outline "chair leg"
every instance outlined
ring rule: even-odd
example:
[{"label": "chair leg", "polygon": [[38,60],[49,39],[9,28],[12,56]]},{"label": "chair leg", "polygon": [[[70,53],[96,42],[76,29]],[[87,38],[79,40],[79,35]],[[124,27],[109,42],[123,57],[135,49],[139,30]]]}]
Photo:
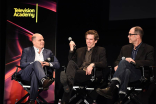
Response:
[{"label": "chair leg", "polygon": [[89,104],[89,102],[85,99],[84,98],[84,103]]},{"label": "chair leg", "polygon": [[79,104],[84,100],[81,99],[75,104]]},{"label": "chair leg", "polygon": [[14,104],[21,104],[22,101],[30,95],[28,92],[24,97]]},{"label": "chair leg", "polygon": [[39,94],[38,97],[44,104],[47,104],[47,101],[43,99]]},{"label": "chair leg", "polygon": [[69,101],[69,102],[73,101],[73,98],[74,100],[77,96],[77,95],[76,93]]}]

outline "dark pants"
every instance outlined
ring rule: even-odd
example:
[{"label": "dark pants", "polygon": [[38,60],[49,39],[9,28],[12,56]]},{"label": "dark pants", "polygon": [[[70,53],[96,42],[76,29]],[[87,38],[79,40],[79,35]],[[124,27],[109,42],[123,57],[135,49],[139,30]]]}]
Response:
[{"label": "dark pants", "polygon": [[22,80],[26,81],[31,82],[30,86],[31,84],[30,93],[30,100],[35,100],[38,94],[38,89],[40,84],[41,86],[41,79],[46,77],[45,73],[39,61],[35,61],[35,62],[31,64],[24,69],[19,72],[20,76],[21,76]]},{"label": "dark pants", "polygon": [[138,68],[137,70],[133,64],[131,64],[125,60],[121,60],[115,73],[113,76],[112,80],[116,80],[119,81],[120,85],[119,93],[124,94],[126,94],[127,88],[129,82],[133,82],[139,80],[141,77],[141,72]]},{"label": "dark pants", "polygon": [[91,76],[92,75],[86,75],[86,71],[82,70],[80,70],[77,64],[72,60],[70,60],[67,66],[66,73],[68,82],[70,83],[70,86],[69,86],[71,90],[69,91],[71,92],[67,93],[64,92],[63,96],[62,101],[69,102],[70,97],[72,92],[72,88],[74,84],[74,82],[80,83],[85,82],[89,80],[90,80]]}]

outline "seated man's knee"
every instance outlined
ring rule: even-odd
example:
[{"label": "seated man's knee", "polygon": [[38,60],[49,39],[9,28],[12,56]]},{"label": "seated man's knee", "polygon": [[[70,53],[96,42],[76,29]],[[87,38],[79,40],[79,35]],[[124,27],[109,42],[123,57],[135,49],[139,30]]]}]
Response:
[{"label": "seated man's knee", "polygon": [[35,65],[40,65],[42,64],[38,61],[36,61],[32,64]]},{"label": "seated man's knee", "polygon": [[72,65],[76,63],[72,60],[71,59],[68,63],[68,65]]},{"label": "seated man's knee", "polygon": [[131,74],[131,71],[128,69],[126,69],[126,74]]},{"label": "seated man's knee", "polygon": [[119,64],[128,64],[129,62],[125,60],[121,60]]}]

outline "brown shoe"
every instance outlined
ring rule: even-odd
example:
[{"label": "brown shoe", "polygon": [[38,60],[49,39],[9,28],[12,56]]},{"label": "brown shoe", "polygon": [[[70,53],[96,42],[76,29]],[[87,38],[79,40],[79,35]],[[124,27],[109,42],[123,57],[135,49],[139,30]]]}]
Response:
[{"label": "brown shoe", "polygon": [[96,91],[97,93],[109,99],[112,99],[113,95],[113,91],[109,88],[111,87],[108,87],[104,89],[97,88]]},{"label": "brown shoe", "polygon": [[33,100],[28,103],[30,104],[35,104],[35,100],[34,102]]},{"label": "brown shoe", "polygon": [[54,82],[50,79],[46,79],[43,83],[42,87],[43,85],[43,90],[48,90],[50,85]]}]

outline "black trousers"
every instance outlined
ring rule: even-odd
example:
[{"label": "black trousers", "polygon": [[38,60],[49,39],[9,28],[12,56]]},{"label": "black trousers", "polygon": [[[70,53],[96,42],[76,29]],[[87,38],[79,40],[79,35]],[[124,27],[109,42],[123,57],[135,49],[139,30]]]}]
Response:
[{"label": "black trousers", "polygon": [[79,68],[77,64],[72,60],[70,60],[67,66],[66,73],[68,82],[70,85],[69,84],[70,90],[70,91],[71,92],[67,93],[64,92],[62,99],[62,101],[69,102],[70,97],[72,92],[72,88],[75,82],[78,83],[86,82],[87,81],[91,79],[91,75],[86,75],[86,71],[83,70]]}]

